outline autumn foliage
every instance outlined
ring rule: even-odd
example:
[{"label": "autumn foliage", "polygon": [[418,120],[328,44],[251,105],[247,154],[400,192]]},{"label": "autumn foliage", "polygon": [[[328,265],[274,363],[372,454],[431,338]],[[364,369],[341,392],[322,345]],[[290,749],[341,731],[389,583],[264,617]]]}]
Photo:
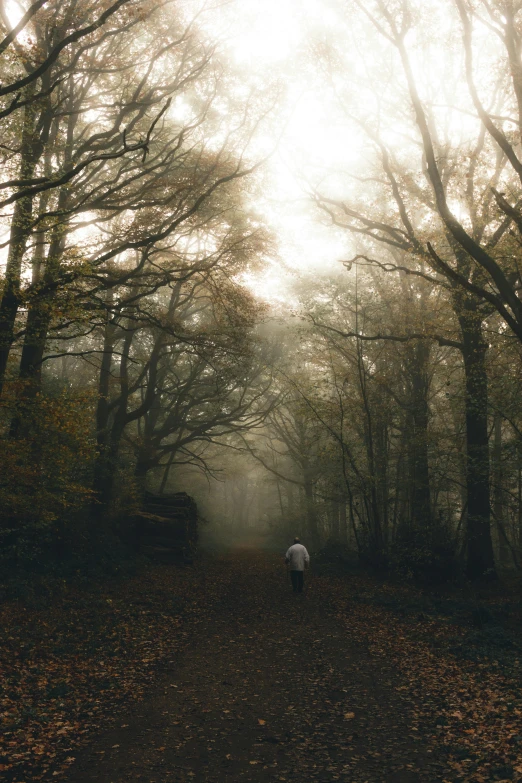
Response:
[{"label": "autumn foliage", "polygon": [[[0,533],[4,563],[23,568],[40,563],[60,552],[64,553],[76,533],[68,527],[74,524],[79,510],[84,507],[90,497],[89,474],[94,456],[94,444],[91,426],[93,399],[89,393],[70,393],[65,391],[54,396],[42,395],[15,408],[15,416],[23,416],[24,426],[17,438],[4,440],[0,452],[0,503],[2,510]],[[15,402],[5,395],[2,411],[5,422],[10,420]]]}]

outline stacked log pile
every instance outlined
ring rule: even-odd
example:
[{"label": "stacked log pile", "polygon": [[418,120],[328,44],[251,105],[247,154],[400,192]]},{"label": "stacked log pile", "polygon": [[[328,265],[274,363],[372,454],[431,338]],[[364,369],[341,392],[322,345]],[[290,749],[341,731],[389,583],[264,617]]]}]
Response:
[{"label": "stacked log pile", "polygon": [[157,495],[146,492],[142,509],[136,516],[136,531],[139,546],[146,555],[158,561],[165,562],[183,561],[190,562],[195,552],[198,538],[198,518],[196,502],[190,496],[183,492],[167,495]]}]

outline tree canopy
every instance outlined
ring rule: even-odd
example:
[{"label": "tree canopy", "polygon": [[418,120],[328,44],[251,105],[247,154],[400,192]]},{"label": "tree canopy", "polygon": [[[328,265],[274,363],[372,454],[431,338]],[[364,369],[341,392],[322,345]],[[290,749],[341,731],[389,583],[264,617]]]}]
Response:
[{"label": "tree canopy", "polygon": [[375,0],[371,3],[318,0],[300,11],[292,0],[266,13],[295,20],[295,33],[247,52],[244,44],[263,31],[259,15],[235,5],[142,0],[42,2],[0,3],[2,82],[0,89],[2,272],[0,295],[1,552],[6,562],[31,564],[119,536],[146,492],[190,491],[216,525],[261,526],[276,536],[300,525],[317,548],[329,542],[377,568],[396,568],[413,577],[445,578],[462,570],[474,581],[519,566],[522,542],[522,426],[520,400],[522,320],[520,251],[522,226],[521,88],[522,5],[511,0]]}]

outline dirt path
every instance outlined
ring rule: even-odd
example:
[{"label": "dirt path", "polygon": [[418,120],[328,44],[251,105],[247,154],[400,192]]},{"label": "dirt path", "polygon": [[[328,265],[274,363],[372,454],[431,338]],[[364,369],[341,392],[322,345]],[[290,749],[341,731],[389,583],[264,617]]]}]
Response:
[{"label": "dirt path", "polygon": [[235,781],[328,781],[339,780],[398,783],[442,780],[437,760],[422,739],[422,727],[411,727],[406,707],[397,700],[395,674],[382,659],[373,659],[337,618],[311,577],[305,595],[292,594],[277,557],[244,552],[213,562],[203,589],[219,594],[209,620],[199,626],[183,655],[152,693],[131,712],[118,717],[118,727],[99,735],[90,746],[79,753],[66,778],[72,783],[118,783],[122,781],[228,783]]}]

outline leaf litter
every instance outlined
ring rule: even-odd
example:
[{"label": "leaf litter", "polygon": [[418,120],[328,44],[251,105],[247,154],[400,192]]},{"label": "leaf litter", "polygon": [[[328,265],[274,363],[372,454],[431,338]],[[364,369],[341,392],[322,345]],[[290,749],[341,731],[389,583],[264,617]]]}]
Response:
[{"label": "leaf litter", "polygon": [[[311,576],[304,599],[290,594],[280,575],[280,561],[271,555],[245,553],[207,560],[203,567],[182,570],[167,566],[153,566],[122,584],[112,584],[92,593],[70,589],[43,609],[8,603],[2,609],[0,772],[6,783],[23,783],[68,777],[73,781],[137,780],[178,781],[195,778],[208,781],[320,780],[473,783],[488,781],[522,781],[522,713],[517,643],[506,644],[497,660],[489,647],[472,646],[475,630],[453,613],[417,611],[418,594],[409,589],[376,584],[360,576]],[[141,707],[153,722],[148,729],[132,713]],[[157,696],[165,671],[171,679]],[[120,732],[112,740],[103,741],[104,732]],[[122,755],[129,757],[122,772]],[[291,687],[297,681],[303,691]]]}]

